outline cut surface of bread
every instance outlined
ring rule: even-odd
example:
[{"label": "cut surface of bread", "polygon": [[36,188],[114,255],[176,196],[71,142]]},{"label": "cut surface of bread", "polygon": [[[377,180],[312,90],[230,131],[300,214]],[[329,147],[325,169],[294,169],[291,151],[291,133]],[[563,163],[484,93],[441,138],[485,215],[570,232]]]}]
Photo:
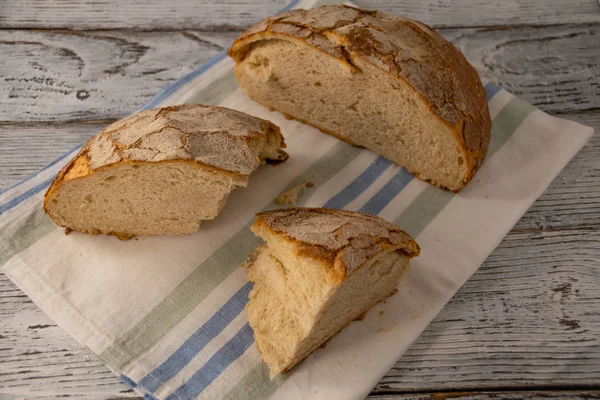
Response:
[{"label": "cut surface of bread", "polygon": [[291,208],[259,214],[251,230],[267,242],[252,253],[245,265],[248,279],[254,284],[247,307],[248,320],[253,329],[257,348],[262,358],[269,365],[271,378],[288,371],[352,321],[360,317],[374,305],[391,295],[409,267],[409,259],[419,254],[419,247],[408,234],[380,218],[360,213],[325,209],[303,208]]},{"label": "cut surface of bread", "polygon": [[46,193],[44,204],[45,211],[58,225],[77,231],[94,234],[111,234],[123,239],[138,235],[173,234],[191,233],[199,229],[201,221],[215,218],[224,206],[231,191],[239,186],[246,186],[250,175],[266,160],[283,160],[287,156],[281,149],[285,144],[278,127],[267,121],[230,109],[189,104],[142,111],[109,126],[87,142],[77,156],[62,169]]},{"label": "cut surface of bread", "polygon": [[417,176],[441,187],[458,192],[471,179],[485,158],[491,136],[491,126],[485,91],[475,70],[455,47],[422,23],[393,15],[343,6],[324,6],[310,10],[294,10],[266,20],[247,30],[234,43],[229,52],[236,62],[235,75],[244,91],[261,104],[319,128],[352,144],[365,147],[406,168]]}]

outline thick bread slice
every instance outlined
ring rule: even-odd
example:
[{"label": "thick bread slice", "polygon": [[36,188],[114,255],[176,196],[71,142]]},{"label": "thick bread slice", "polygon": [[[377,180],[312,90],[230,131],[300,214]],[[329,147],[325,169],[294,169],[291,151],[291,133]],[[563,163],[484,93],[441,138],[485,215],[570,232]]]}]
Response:
[{"label": "thick bread slice", "polygon": [[409,266],[409,259],[419,254],[419,247],[409,235],[381,218],[361,213],[318,208],[292,208],[261,213],[251,228],[254,233],[265,240],[267,244],[256,248],[244,266],[247,270],[248,279],[254,283],[247,309],[249,323],[253,329],[257,347],[263,360],[269,365],[271,377],[288,371],[350,322],[360,317],[374,305],[392,294]]},{"label": "thick bread slice", "polygon": [[201,221],[214,218],[223,207],[230,192],[238,186],[246,186],[249,176],[266,160],[284,160],[287,156],[281,149],[285,144],[279,128],[270,122],[227,108],[189,104],[142,111],[114,123],[86,142],[79,154],[60,171],[45,195],[44,210],[59,225],[69,229],[93,234],[104,233],[126,239],[136,235],[173,234],[190,233],[198,230]]},{"label": "thick bread slice", "polygon": [[244,32],[234,43],[228,54],[236,60],[235,74],[244,91],[261,104],[319,128],[352,144],[364,146],[405,167],[419,177],[444,188],[458,192],[473,176],[484,160],[490,142],[491,126],[485,91],[477,73],[456,48],[424,24],[405,18],[375,11],[369,11],[343,6],[324,6],[316,9],[289,11],[261,22]]}]

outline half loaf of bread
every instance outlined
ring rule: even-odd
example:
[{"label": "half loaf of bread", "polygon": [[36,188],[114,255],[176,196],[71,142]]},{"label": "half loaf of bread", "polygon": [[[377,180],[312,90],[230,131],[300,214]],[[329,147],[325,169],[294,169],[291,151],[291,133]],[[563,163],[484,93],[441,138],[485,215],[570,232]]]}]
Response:
[{"label": "half loaf of bread", "polygon": [[191,233],[198,230],[201,221],[215,218],[223,207],[230,192],[238,186],[246,186],[250,175],[266,160],[281,160],[288,157],[281,149],[285,144],[279,128],[270,122],[227,108],[188,104],[142,111],[114,123],[86,142],[79,154],[60,171],[45,195],[44,207],[46,212],[58,225],[77,231],[94,234],[111,234],[123,239],[138,235],[173,234]]},{"label": "half loaf of bread", "polygon": [[490,140],[491,126],[485,91],[476,71],[456,48],[423,23],[380,12],[363,10],[345,6],[325,6],[315,9],[289,11],[261,22],[241,34],[228,53],[236,61],[235,74],[243,90],[251,97],[263,105],[321,129],[352,144],[365,147],[406,168],[420,178],[447,189],[458,191],[471,179],[484,160]]},{"label": "half loaf of bread", "polygon": [[257,348],[270,370],[271,377],[288,371],[350,322],[360,317],[375,304],[391,295],[409,266],[409,259],[419,254],[419,247],[409,235],[382,219],[368,214],[319,208],[292,208],[261,213],[250,229],[267,242],[253,252],[244,266],[247,270],[247,277],[254,284],[247,307],[248,320],[253,329]]}]

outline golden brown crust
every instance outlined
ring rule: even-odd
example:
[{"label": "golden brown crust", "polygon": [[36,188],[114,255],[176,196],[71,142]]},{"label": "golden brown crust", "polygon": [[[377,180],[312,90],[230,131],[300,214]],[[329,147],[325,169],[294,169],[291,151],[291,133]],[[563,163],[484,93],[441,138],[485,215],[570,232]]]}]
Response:
[{"label": "golden brown crust", "polygon": [[[277,38],[298,41],[324,52],[354,69],[353,59],[359,58],[407,83],[414,88],[436,116],[451,128],[466,157],[466,184],[478,170],[486,156],[491,134],[491,123],[485,91],[476,71],[456,48],[425,24],[402,17],[344,6],[323,6],[312,10],[292,10],[260,22],[243,33],[233,44],[228,53],[238,63],[243,60],[254,42]],[[339,137],[338,133],[326,132]]]},{"label": "golden brown crust", "polygon": [[394,225],[378,217],[363,213],[321,208],[287,208],[259,213],[253,226],[253,230],[266,228],[270,234],[283,236],[287,240],[294,242],[298,250],[298,254],[313,258],[331,266],[342,278],[348,276],[370,259],[380,253],[390,251],[400,251],[412,258],[419,255],[420,249],[417,243],[406,233]]}]

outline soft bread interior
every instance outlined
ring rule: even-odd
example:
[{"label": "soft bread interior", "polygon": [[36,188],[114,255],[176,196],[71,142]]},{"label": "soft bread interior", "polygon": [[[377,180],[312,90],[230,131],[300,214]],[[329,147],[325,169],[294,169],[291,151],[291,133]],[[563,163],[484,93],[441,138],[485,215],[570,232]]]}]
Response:
[{"label": "soft bread interior", "polygon": [[47,211],[58,224],[74,230],[90,233],[111,233],[123,238],[136,235],[171,234],[191,233],[198,230],[201,220],[213,219],[223,207],[230,192],[236,187],[245,183],[245,179],[236,179],[222,172],[202,167],[191,161],[174,161],[155,163],[131,162],[114,165],[100,169],[87,176],[64,181],[57,190],[52,193],[47,202]]},{"label": "soft bread interior", "polygon": [[410,259],[401,253],[393,251],[380,254],[367,262],[345,279],[341,277],[326,264],[312,258],[298,255],[294,243],[281,236],[270,235],[265,229],[252,229],[268,243],[258,249],[254,261],[247,264],[248,278],[254,285],[247,308],[249,322],[253,329],[257,347],[264,361],[269,365],[271,378],[282,372],[286,372],[320,346],[337,332],[376,304],[391,294],[408,268]]},{"label": "soft bread interior", "polygon": [[459,190],[467,179],[466,155],[462,152],[451,128],[434,115],[420,96],[412,87],[375,67],[358,59],[352,60],[358,71],[352,72],[347,65],[323,52],[291,40],[274,39],[255,42],[235,69],[236,77],[248,95],[263,104],[353,143],[371,149],[412,172],[421,178],[451,190]]}]

